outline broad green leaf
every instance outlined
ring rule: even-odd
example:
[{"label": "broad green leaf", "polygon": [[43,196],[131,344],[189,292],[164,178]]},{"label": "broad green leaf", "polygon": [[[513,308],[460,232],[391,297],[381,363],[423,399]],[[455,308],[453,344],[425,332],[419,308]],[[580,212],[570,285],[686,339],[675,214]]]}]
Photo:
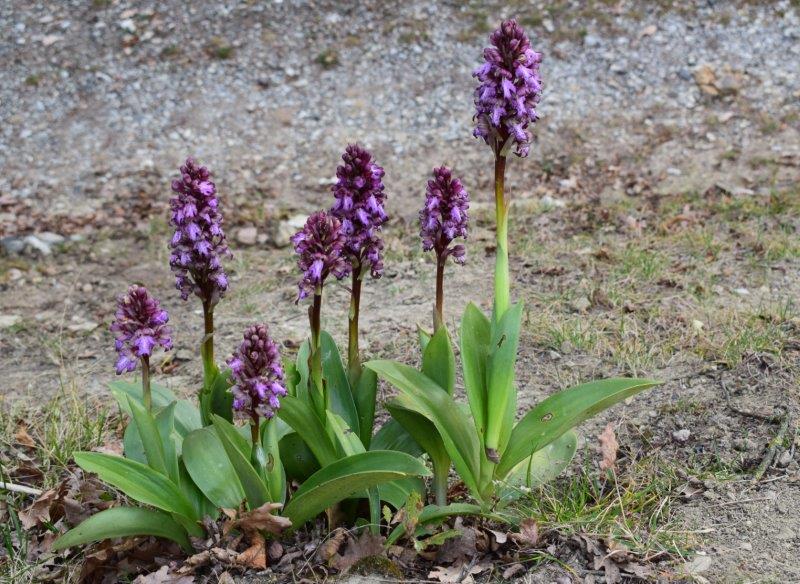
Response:
[{"label": "broad green leaf", "polygon": [[[175,428],[179,435],[184,437],[190,432],[202,426],[200,411],[192,402],[183,399],[178,400],[172,391],[167,387],[151,382],[152,405],[154,409],[162,408],[173,402],[177,402],[175,410]],[[128,406],[126,395],[130,397],[142,405],[142,391],[141,382],[118,381],[110,382],[109,388],[119,405],[121,410],[130,416],[131,412]]]},{"label": "broad green leaf", "polygon": [[533,488],[540,486],[557,478],[571,462],[575,454],[577,446],[577,434],[570,429],[548,445],[538,450],[531,456],[520,462],[505,478],[505,483],[500,486],[498,497],[501,506],[519,498],[523,493],[521,487]]},{"label": "broad green leaf", "polygon": [[306,339],[299,347],[296,359],[296,368],[299,378],[296,387],[296,397],[305,403],[310,403],[310,393],[309,389],[310,377],[309,364],[308,362],[310,354],[310,343]]},{"label": "broad green leaf", "polygon": [[449,334],[445,326],[440,326],[431,338],[424,351],[422,363],[422,372],[435,382],[452,396],[455,386],[456,370],[455,356]]},{"label": "broad green leaf", "polygon": [[396,421],[400,423],[433,460],[444,461],[449,468],[450,458],[444,443],[434,423],[424,416],[415,411],[404,408],[401,403],[391,399],[384,405]]},{"label": "broad green leaf", "polygon": [[173,402],[156,413],[154,419],[161,443],[164,460],[167,470],[167,474],[176,484],[180,484],[180,476],[178,462],[178,445],[182,445],[182,438],[175,432],[174,423],[174,414],[176,402]]},{"label": "broad green leaf", "polygon": [[494,450],[502,454],[501,438],[505,422],[508,418],[509,409],[516,410],[516,404],[510,404],[514,393],[514,379],[523,303],[519,302],[508,309],[503,315],[499,322],[492,330],[492,338],[487,366],[487,423],[484,444],[487,451]]},{"label": "broad green leaf", "polygon": [[296,492],[284,510],[284,515],[290,518],[295,529],[330,506],[350,496],[381,484],[412,476],[424,476],[429,474],[427,468],[418,460],[404,453],[388,451],[369,451],[341,459],[323,468],[308,479]]},{"label": "broad green leaf", "polygon": [[227,420],[218,416],[212,416],[211,420],[218,433],[225,435],[230,442],[241,454],[246,460],[250,460],[252,447],[250,437],[250,428],[248,424],[242,427],[235,426]]},{"label": "broad green leaf", "polygon": [[524,416],[514,428],[506,450],[503,454],[500,464],[496,467],[495,478],[502,479],[520,462],[556,439],[567,431],[601,411],[644,390],[659,384],[658,380],[613,378],[582,384],[559,392],[547,398]]},{"label": "broad green leaf", "polygon": [[419,445],[402,425],[395,419],[390,419],[380,428],[371,441],[370,450],[391,450],[404,452],[413,456],[417,457],[423,453],[423,449]]},{"label": "broad green leaf", "polygon": [[117,507],[105,510],[93,515],[55,540],[51,549],[57,551],[79,545],[113,538],[144,535],[149,535],[169,539],[176,542],[188,553],[192,553],[193,549],[185,529],[164,512],[144,508],[132,507]]},{"label": "broad green leaf", "polygon": [[491,322],[475,304],[469,303],[462,318],[460,340],[464,382],[468,401],[477,432],[482,443],[486,431],[487,409],[487,391],[486,387],[488,354],[491,334]]},{"label": "broad green leaf", "polygon": [[218,416],[212,414],[212,422],[216,430],[230,462],[233,467],[245,494],[248,508],[252,510],[257,508],[269,501],[270,495],[267,486],[262,478],[250,462],[250,451],[246,456],[235,442],[240,435],[230,423]]},{"label": "broad green leaf", "polygon": [[302,401],[298,398],[286,395],[281,401],[281,405],[277,415],[282,419],[300,435],[313,453],[315,457],[323,467],[339,458],[320,420],[312,409],[310,404]]},{"label": "broad green leaf", "polygon": [[354,393],[351,389],[342,361],[339,350],[330,334],[323,330],[320,335],[320,345],[324,379],[326,384],[327,400],[327,409],[340,416],[355,433],[359,436],[359,418],[354,399]]},{"label": "broad green leaf", "polygon": [[308,447],[305,441],[295,432],[292,432],[280,439],[279,444],[280,458],[286,473],[289,478],[299,483],[303,482],[310,476],[320,468],[320,465],[312,452]]},{"label": "broad green leaf", "polygon": [[180,459],[179,464],[180,488],[186,498],[192,505],[198,518],[203,519],[209,516],[212,520],[216,520],[219,514],[218,508],[208,499],[194,482],[186,469],[184,461]]},{"label": "broad green leaf", "polygon": [[187,470],[192,479],[201,491],[215,506],[223,508],[238,508],[245,497],[245,493],[216,430],[212,426],[193,431],[184,439],[183,450],[183,460]]},{"label": "broad green leaf", "polygon": [[176,513],[192,520],[198,520],[193,507],[177,486],[164,475],[143,464],[117,456],[93,452],[76,452],[74,456],[75,462],[86,471],[97,474],[102,480],[121,490],[130,497],[141,502],[172,513]]},{"label": "broad green leaf", "polygon": [[339,446],[343,455],[348,456],[366,451],[358,436],[354,433],[343,419],[332,411],[326,412],[328,422],[326,428],[329,433],[331,440],[336,442]]},{"label": "broad green leaf", "polygon": [[264,472],[269,490],[271,502],[275,502],[284,503],[286,496],[286,474],[281,459],[279,445],[282,429],[278,426],[288,427],[277,418],[271,420],[267,420],[262,423],[262,447],[266,455],[267,463]]},{"label": "broad green leaf", "polygon": [[233,422],[233,411],[232,407],[233,401],[233,396],[229,389],[233,383],[230,377],[231,373],[230,368],[228,368],[218,371],[211,384],[208,396],[208,404],[210,413],[221,417],[229,422]]},{"label": "broad green leaf", "polygon": [[123,438],[123,446],[124,456],[127,458],[143,464],[147,464],[147,458],[144,451],[144,447],[140,438],[138,429],[135,423],[130,423],[126,426]]},{"label": "broad green leaf", "polygon": [[139,437],[142,443],[148,466],[175,481],[175,476],[171,476],[167,469],[162,443],[162,439],[155,421],[152,415],[144,409],[144,407],[136,402],[128,396],[128,405],[131,412],[135,424],[138,430]]},{"label": "broad green leaf", "polygon": [[282,362],[284,373],[284,379],[288,395],[297,396],[297,385],[299,381],[299,373],[294,362],[286,358],[283,358]]},{"label": "broad green leaf", "polygon": [[382,484],[377,487],[381,500],[387,502],[396,509],[398,509],[403,506],[408,498],[409,494],[413,491],[417,492],[423,498],[426,491],[425,482],[418,477],[409,477],[409,478],[397,480],[387,483]]},{"label": "broad green leaf", "polygon": [[412,367],[390,361],[379,360],[368,362],[366,366],[374,370],[377,374],[400,390],[394,401],[406,409],[415,411],[433,422],[461,478],[473,493],[479,493],[478,480],[480,469],[480,448],[477,434],[452,397],[444,391],[432,380]]},{"label": "broad green leaf", "polygon": [[359,424],[361,441],[368,450],[370,447],[374,423],[377,388],[377,377],[374,371],[369,370],[362,367],[361,373],[358,380],[354,395],[354,399],[359,419]]}]

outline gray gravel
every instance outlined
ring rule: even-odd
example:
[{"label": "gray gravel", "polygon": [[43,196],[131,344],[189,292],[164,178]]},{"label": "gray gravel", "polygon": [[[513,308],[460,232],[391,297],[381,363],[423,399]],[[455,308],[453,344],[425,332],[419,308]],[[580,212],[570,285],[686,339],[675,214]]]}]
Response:
[{"label": "gray gravel", "polygon": [[[522,3],[489,5],[417,2],[128,2],[114,1],[26,2],[10,0],[0,6],[0,165],[0,196],[25,199],[48,212],[75,215],[95,210],[105,201],[131,196],[140,173],[153,173],[167,196],[169,176],[187,154],[194,154],[215,171],[222,192],[306,211],[327,203],[326,192],[343,146],[354,139],[373,149],[386,170],[389,194],[400,199],[419,195],[430,167],[443,161],[458,167],[473,190],[487,185],[488,150],[471,137],[471,72],[480,58],[487,31],[502,16],[518,14],[545,55],[546,96],[541,106],[540,143],[529,164],[512,166],[511,183],[531,189],[530,172],[541,168],[542,159],[563,153],[572,135],[592,162],[610,163],[634,153],[651,139],[654,125],[683,136],[682,148],[701,148],[721,138],[700,128],[711,112],[747,107],[779,119],[796,110],[800,94],[800,17],[788,1],[761,7],[705,3],[664,11],[623,2],[618,10],[562,9],[569,4]],[[695,82],[695,69],[709,63],[728,95],[722,99],[707,97]],[[726,124],[724,142],[747,143],[755,127],[751,116],[737,115]],[[681,176],[688,151],[673,147],[676,159],[664,163],[668,177]],[[5,233],[16,230],[8,213],[0,217]],[[413,209],[398,204],[397,213],[412,215]]]}]

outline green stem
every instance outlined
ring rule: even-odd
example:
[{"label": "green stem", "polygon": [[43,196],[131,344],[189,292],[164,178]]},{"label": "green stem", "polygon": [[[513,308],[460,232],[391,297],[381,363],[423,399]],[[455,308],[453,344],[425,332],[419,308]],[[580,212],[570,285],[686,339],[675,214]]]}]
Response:
[{"label": "green stem", "polygon": [[348,345],[348,360],[349,380],[352,388],[356,388],[361,372],[361,362],[359,344],[359,320],[361,291],[363,282],[360,263],[353,266],[352,276],[351,297],[350,309],[348,317],[349,330]]},{"label": "green stem", "polygon": [[203,302],[204,326],[204,336],[201,348],[201,356],[203,364],[205,388],[209,389],[212,380],[216,373],[216,365],[214,361],[214,348],[213,344],[214,322],[213,307],[210,302]]},{"label": "green stem", "polygon": [[251,422],[250,426],[251,434],[251,439],[254,451],[259,444],[260,446],[260,420],[258,414],[255,412],[251,412]]},{"label": "green stem", "polygon": [[321,287],[315,292],[313,303],[309,308],[309,317],[311,333],[311,343],[309,359],[309,369],[315,397],[315,401],[320,419],[324,422],[326,418],[325,411],[326,403],[323,385],[323,378],[321,354],[321,341],[320,343],[321,328],[322,288]]},{"label": "green stem", "polygon": [[447,506],[448,480],[450,464],[450,459],[441,460],[433,459],[433,487],[436,505],[443,506]]},{"label": "green stem", "polygon": [[438,330],[444,323],[443,309],[444,299],[444,270],[446,258],[437,257],[436,285],[436,301],[434,317],[434,332]]},{"label": "green stem", "polygon": [[150,375],[149,356],[141,356],[142,374],[143,400],[143,404],[147,412],[151,412],[152,408],[152,401],[150,379]]},{"label": "green stem", "polygon": [[504,180],[506,157],[497,153],[495,160],[495,196],[496,218],[496,255],[495,278],[495,298],[494,313],[495,323],[499,321],[510,305],[510,290],[508,244],[508,207],[504,194]]}]

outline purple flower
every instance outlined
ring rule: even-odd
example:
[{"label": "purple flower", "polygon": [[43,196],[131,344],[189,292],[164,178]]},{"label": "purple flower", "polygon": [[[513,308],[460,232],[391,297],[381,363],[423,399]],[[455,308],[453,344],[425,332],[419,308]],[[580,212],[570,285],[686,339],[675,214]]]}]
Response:
[{"label": "purple flower", "polygon": [[342,156],[343,164],[338,167],[336,172],[337,180],[332,189],[336,201],[330,212],[341,220],[343,231],[347,238],[346,250],[354,267],[358,269],[369,264],[373,278],[379,278],[383,272],[383,263],[381,253],[383,249],[383,242],[380,236],[381,226],[388,220],[384,208],[385,195],[382,180],[385,171],[373,161],[371,154],[357,145],[350,144]]},{"label": "purple flower", "polygon": [[350,273],[351,267],[344,255],[347,239],[343,231],[341,222],[335,217],[323,211],[311,214],[303,228],[294,235],[291,239],[298,257],[298,266],[303,273],[303,277],[299,283],[298,301],[310,295],[315,294],[318,288],[322,286],[325,279],[332,273],[338,280]]},{"label": "purple flower", "polygon": [[171,244],[170,266],[176,277],[176,286],[185,301],[193,292],[205,303],[215,305],[227,290],[228,280],[221,264],[221,258],[230,256],[222,226],[223,219],[219,207],[215,185],[207,168],[197,164],[191,157],[180,168],[181,178],[172,182],[172,190],[178,195],[170,200],[172,213],[170,223],[176,228]]},{"label": "purple flower", "polygon": [[490,36],[491,46],[484,49],[484,63],[472,73],[481,81],[475,92],[476,120],[474,136],[483,138],[498,153],[509,137],[516,145],[516,154],[522,158],[528,155],[532,136],[528,128],[529,124],[535,123],[539,117],[535,109],[540,99],[543,85],[538,70],[543,56],[531,48],[530,40],[515,20],[507,20]]},{"label": "purple flower", "polygon": [[167,312],[160,308],[158,300],[151,296],[145,287],[132,285],[126,294],[119,297],[115,318],[110,328],[115,337],[115,348],[119,355],[116,365],[116,374],[133,371],[141,358],[150,356],[157,344],[167,350],[172,348],[170,329],[166,324],[169,318]]},{"label": "purple flower", "polygon": [[469,195],[458,178],[453,177],[450,169],[443,167],[433,169],[433,177],[427,184],[425,207],[420,212],[420,234],[425,252],[434,249],[441,262],[451,255],[456,263],[464,264],[466,257],[465,247],[461,244],[450,247],[451,242],[458,237],[467,238],[468,221]]},{"label": "purple flower", "polygon": [[259,415],[268,419],[272,418],[280,407],[280,398],[287,394],[283,382],[284,377],[278,347],[270,337],[267,325],[260,324],[248,327],[244,332],[243,340],[238,349],[228,361],[235,384],[231,388],[234,397],[233,408],[238,411],[246,411],[254,417]]}]

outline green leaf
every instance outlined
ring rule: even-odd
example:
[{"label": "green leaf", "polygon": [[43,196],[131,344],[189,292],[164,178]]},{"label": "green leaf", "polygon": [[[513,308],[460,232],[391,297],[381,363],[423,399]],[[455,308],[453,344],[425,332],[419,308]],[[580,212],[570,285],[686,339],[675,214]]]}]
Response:
[{"label": "green leaf", "polygon": [[420,349],[420,353],[424,354],[427,346],[431,339],[432,334],[417,324],[418,338]]},{"label": "green leaf", "polygon": [[310,342],[306,339],[299,348],[296,358],[296,368],[299,378],[296,387],[296,397],[305,403],[310,401],[309,389],[310,375],[309,367],[310,347]]},{"label": "green leaf", "polygon": [[252,442],[247,438],[251,435],[249,426],[239,427],[235,426],[226,419],[214,415],[211,419],[212,423],[215,427],[218,433],[224,434],[232,445],[235,446],[245,460],[250,460],[252,447]]},{"label": "green leaf", "polygon": [[184,439],[183,450],[183,460],[189,474],[202,493],[217,507],[226,508],[238,508],[245,497],[245,493],[216,430],[212,426],[193,431]]},{"label": "green leaf", "polygon": [[188,553],[194,552],[185,529],[165,513],[151,509],[132,507],[115,507],[95,514],[61,536],[54,542],[51,549],[56,552],[70,547],[112,538],[145,535],[157,536],[175,541]]},{"label": "green leaf", "polygon": [[424,351],[422,363],[422,372],[435,382],[452,396],[455,386],[456,370],[455,356],[449,334],[445,326],[440,326],[431,338]]},{"label": "green leaf", "polygon": [[389,419],[378,431],[373,438],[369,450],[393,450],[407,453],[418,458],[424,451],[404,427],[395,419]]},{"label": "green leaf", "polygon": [[286,473],[289,478],[299,483],[303,482],[310,476],[320,468],[320,465],[312,452],[308,447],[305,441],[295,432],[292,432],[280,439],[279,444],[280,458]]},{"label": "green leaf", "polygon": [[[165,407],[171,403],[176,401],[175,416],[175,428],[180,437],[185,437],[189,432],[202,427],[200,411],[193,403],[187,400],[178,400],[170,389],[156,383],[151,383],[152,404],[154,409]],[[141,382],[137,383],[122,381],[114,381],[109,384],[110,391],[117,401],[121,410],[130,416],[131,412],[128,406],[127,395],[140,404],[143,404]]]},{"label": "green leaf", "polygon": [[486,371],[491,333],[491,324],[489,320],[474,303],[470,303],[465,310],[461,323],[460,340],[464,382],[468,401],[477,432],[482,443],[486,431],[487,407]]},{"label": "green leaf", "polygon": [[413,476],[424,476],[429,474],[427,468],[418,460],[404,453],[388,451],[369,451],[340,459],[323,468],[308,479],[297,491],[284,509],[284,515],[290,518],[295,529],[330,506],[350,496],[386,482]]},{"label": "green leaf", "polygon": [[176,513],[192,520],[198,520],[193,507],[177,486],[164,475],[143,464],[117,456],[93,452],[75,452],[74,456],[75,462],[85,470],[96,474],[104,481],[119,489],[132,498],[144,503],[172,513]]},{"label": "green leaf", "polygon": [[264,472],[269,490],[271,502],[275,502],[284,503],[286,496],[286,474],[281,460],[279,444],[282,430],[279,426],[284,426],[288,429],[277,417],[270,420],[265,420],[262,424],[262,447],[266,455],[267,463]]},{"label": "green leaf", "polygon": [[516,409],[516,405],[511,401],[514,394],[514,379],[523,303],[519,302],[505,312],[497,325],[492,331],[492,339],[487,366],[487,421],[484,444],[487,451],[494,450],[502,455],[501,437],[509,409]]},{"label": "green leaf", "polygon": [[218,416],[212,414],[212,422],[218,434],[230,462],[234,469],[245,494],[247,504],[249,509],[255,509],[269,501],[270,497],[269,491],[264,481],[250,462],[250,451],[246,456],[235,442],[240,435],[230,423]]},{"label": "green leaf", "polygon": [[135,423],[130,423],[126,426],[123,438],[123,446],[124,456],[127,458],[143,464],[147,464],[147,459],[138,429]]},{"label": "green leaf", "polygon": [[178,462],[178,445],[182,445],[182,438],[175,432],[174,423],[174,414],[176,402],[173,402],[155,414],[155,423],[158,431],[165,463],[167,470],[167,474],[176,484],[180,484],[180,476]]},{"label": "green leaf", "polygon": [[478,480],[480,468],[480,448],[477,434],[452,397],[444,391],[432,380],[412,367],[390,361],[369,361],[366,366],[400,390],[394,401],[406,409],[415,411],[427,418],[433,423],[442,439],[457,471],[469,489],[477,496],[479,495]]},{"label": "green leaf", "polygon": [[343,419],[332,411],[326,411],[328,423],[326,427],[332,441],[335,441],[339,446],[343,455],[348,456],[366,451],[359,438],[350,428]]},{"label": "green leaf", "polygon": [[577,434],[570,429],[548,445],[538,450],[531,456],[522,461],[508,473],[504,484],[500,487],[498,496],[502,506],[520,497],[523,493],[521,487],[533,488],[540,486],[557,478],[571,462],[575,454],[577,446]]},{"label": "green leaf", "polygon": [[339,458],[320,420],[316,415],[308,402],[303,402],[298,398],[286,395],[281,401],[281,406],[278,412],[278,416],[300,435],[313,453],[315,457],[323,467]]},{"label": "green leaf", "polygon": [[432,459],[443,461],[449,466],[450,458],[442,438],[434,424],[429,419],[413,410],[405,409],[401,403],[395,400],[390,400],[384,405],[392,416],[414,439]]},{"label": "green leaf", "polygon": [[132,416],[138,430],[139,437],[142,443],[147,463],[152,469],[166,476],[169,476],[171,480],[175,481],[175,476],[170,476],[166,463],[162,443],[162,439],[153,416],[145,410],[143,406],[137,403],[128,396],[128,405],[132,413]]},{"label": "green leaf", "polygon": [[320,335],[320,345],[323,373],[326,384],[327,398],[328,402],[327,409],[342,417],[352,430],[359,435],[359,418],[351,389],[338,348],[330,334],[323,330]]},{"label": "green leaf", "polygon": [[233,401],[233,396],[229,389],[233,384],[230,369],[226,368],[218,372],[212,382],[207,398],[210,413],[221,417],[229,422],[233,422],[233,411],[232,407]]},{"label": "green leaf", "polygon": [[[430,525],[440,523],[451,517],[460,516],[485,516],[494,517],[490,514],[485,514],[480,506],[472,504],[462,503],[454,503],[446,506],[428,505],[423,508],[417,520],[419,525]],[[394,544],[405,532],[405,526],[400,523],[391,533],[388,537],[385,544],[387,546]]]},{"label": "green leaf", "polygon": [[365,447],[369,449],[371,442],[374,423],[377,388],[377,376],[373,371],[362,368],[361,373],[358,379],[357,386],[355,390],[354,399],[357,411],[358,411],[360,434],[361,440]]},{"label": "green leaf", "polygon": [[377,487],[381,500],[387,502],[397,510],[404,505],[411,492],[416,492],[423,498],[425,494],[425,482],[418,477],[408,477],[408,478],[397,480],[387,483],[382,484]]},{"label": "green leaf", "polygon": [[548,397],[525,415],[514,428],[506,450],[503,454],[500,464],[495,468],[495,478],[502,479],[520,462],[556,439],[567,431],[601,411],[644,390],[659,384],[661,382],[644,379],[633,379],[614,378],[586,383],[564,390]]},{"label": "green leaf", "polygon": [[180,488],[185,497],[192,505],[195,510],[196,517],[202,519],[208,517],[215,521],[219,514],[217,506],[212,503],[202,492],[192,479],[187,470],[184,461],[180,459],[179,464]]}]

